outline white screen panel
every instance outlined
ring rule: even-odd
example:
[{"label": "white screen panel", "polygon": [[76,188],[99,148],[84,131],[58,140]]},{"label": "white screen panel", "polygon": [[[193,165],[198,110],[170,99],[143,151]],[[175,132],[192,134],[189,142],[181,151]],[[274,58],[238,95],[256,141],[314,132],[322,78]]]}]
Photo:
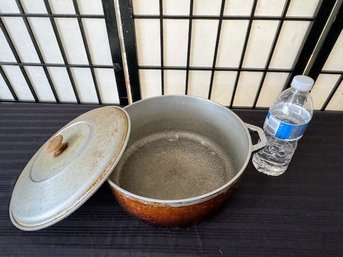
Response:
[{"label": "white screen panel", "polygon": [[164,73],[164,93],[167,95],[175,94],[179,94],[184,95],[185,93],[185,87],[186,71],[182,70],[165,70]]},{"label": "white screen panel", "polygon": [[253,3],[253,0],[229,0],[231,1],[226,1],[224,12],[224,15],[228,15],[235,16],[237,15],[242,16],[246,16],[250,15]]},{"label": "white screen panel", "polygon": [[16,60],[14,56],[2,30],[0,30],[0,61],[7,62],[16,62]]},{"label": "white screen panel", "polygon": [[10,91],[8,88],[8,87],[2,76],[0,74],[0,100],[14,100]]},{"label": "white screen panel", "polygon": [[321,74],[320,74],[316,80],[314,85],[311,91],[311,96],[313,101],[314,109],[319,110],[321,109],[327,98],[331,92],[334,86],[338,80],[339,79],[339,75]]},{"label": "white screen panel", "polygon": [[266,75],[260,94],[259,98],[256,105],[258,107],[269,107],[274,103],[276,99],[279,95],[284,87],[286,82],[289,75],[288,73],[280,73],[268,72]]},{"label": "white screen panel", "polygon": [[137,45],[137,49],[138,61],[139,65],[161,65],[160,58],[160,31],[159,20],[158,20],[135,19],[135,26]]},{"label": "white screen panel", "polygon": [[139,15],[137,14],[154,15],[158,15],[159,13],[159,0],[132,0],[134,14]]},{"label": "white screen panel", "polygon": [[237,72],[225,71],[216,71],[214,75],[214,77],[212,89],[211,100],[212,100],[226,106],[229,106],[231,101],[232,95],[233,90],[237,74]]},{"label": "white screen panel", "polygon": [[29,88],[21,71],[19,67],[15,66],[2,66],[2,67],[16,94],[19,100],[28,101],[34,101],[34,99]]},{"label": "white screen panel", "polygon": [[96,68],[98,69],[94,69],[96,76],[98,86],[101,99],[103,103],[114,103],[119,104],[119,98],[118,94],[116,81],[115,76],[113,69],[102,69]]},{"label": "white screen panel", "polygon": [[194,20],[192,24],[192,34],[191,45],[190,66],[203,66],[207,67],[212,66],[214,56],[215,44],[216,40],[217,32],[218,21],[214,20]]},{"label": "white screen panel", "polygon": [[72,0],[57,0],[59,1],[53,0],[49,0],[50,5],[51,7],[52,13],[57,14],[75,14],[75,11]]},{"label": "white screen panel", "polygon": [[92,77],[90,69],[86,68],[71,68],[77,89],[78,94],[82,103],[98,103],[98,101],[95,88]]},{"label": "white screen panel", "polygon": [[64,63],[54,32],[51,24],[48,18],[38,18],[28,18],[36,40],[44,60],[47,63],[55,63],[64,64]]},{"label": "white screen panel", "polygon": [[334,70],[343,71],[343,32],[341,31],[340,35],[335,44],[323,68],[323,70]]},{"label": "white screen panel", "polygon": [[19,10],[17,6],[16,1],[10,0],[6,0],[8,1],[1,1],[0,6],[0,12],[3,13],[19,13]]},{"label": "white screen panel", "polygon": [[218,48],[217,60],[216,65],[218,67],[238,67],[242,52],[243,46],[248,24],[248,21],[237,21],[232,20],[228,21],[223,21],[222,25],[220,38]]},{"label": "white screen panel", "polygon": [[190,6],[190,0],[171,0],[173,1],[167,0],[163,0],[163,13],[166,15],[189,15],[190,11],[189,12]]},{"label": "white screen panel", "polygon": [[6,17],[2,19],[5,25],[15,47],[22,62],[39,62],[39,59],[34,47],[34,46],[30,37],[23,21],[22,18],[12,17]]},{"label": "white screen panel", "polygon": [[68,75],[66,68],[60,67],[48,67],[48,70],[52,80],[54,84],[54,86],[60,101],[63,102],[70,102],[75,103],[76,101],[75,95],[69,78]]},{"label": "white screen panel", "polygon": [[161,95],[161,71],[159,70],[139,70],[141,93],[142,99],[144,99],[150,97]]},{"label": "white screen panel", "polygon": [[343,111],[343,82],[341,82],[336,92],[333,96],[326,109],[325,110],[339,111]]},{"label": "white screen panel", "polygon": [[81,14],[90,14],[103,15],[103,9],[101,0],[80,0],[82,1],[78,1],[79,10]]},{"label": "white screen panel", "polygon": [[83,23],[86,36],[93,64],[98,65],[96,64],[103,65],[112,65],[112,61],[109,43],[107,33],[105,21],[104,19],[83,19]]},{"label": "white screen panel", "polygon": [[238,107],[252,107],[262,75],[262,72],[241,72],[240,75],[236,91],[234,98],[233,106]]},{"label": "white screen panel", "polygon": [[[318,5],[319,1],[320,0],[292,0],[289,7],[287,14],[287,16],[299,17],[313,17],[316,9]],[[323,1],[324,3],[322,4],[325,4],[325,1]]]},{"label": "white screen panel", "polygon": [[186,66],[187,62],[188,30],[189,21],[185,20],[175,20],[165,19],[163,23],[164,29],[164,65],[169,66]]},{"label": "white screen panel", "polygon": [[211,72],[209,71],[189,71],[189,75],[188,94],[191,95],[206,98],[208,97],[211,74]]},{"label": "white screen panel", "polygon": [[305,35],[310,24],[310,22],[300,21],[285,21],[283,24],[278,41],[276,45],[274,53],[270,64],[270,68],[283,68],[287,69],[292,68],[296,57],[299,51],[304,39]]},{"label": "white screen panel", "polygon": [[256,9],[255,12],[255,16],[281,16],[283,8],[285,4],[285,0],[276,0],[278,1],[272,0],[259,0],[257,3]]},{"label": "white screen panel", "polygon": [[206,15],[204,16],[210,15],[210,16],[214,15],[218,16],[220,14],[221,0],[194,0],[193,13],[195,15]]},{"label": "white screen panel", "polygon": [[42,13],[46,14],[47,12],[45,5],[43,0],[34,0],[36,1],[28,0],[21,0],[21,2],[25,12],[28,13]]},{"label": "white screen panel", "polygon": [[65,51],[67,56],[68,62],[72,64],[88,64],[88,62],[83,42],[77,19],[65,18],[58,18],[55,19],[63,45]]},{"label": "white screen panel", "polygon": [[49,83],[42,67],[26,66],[25,69],[28,75],[37,95],[38,99],[41,101],[51,102],[55,102],[55,99]]},{"label": "white screen panel", "polygon": [[253,22],[252,26],[243,63],[243,67],[256,68],[264,68],[266,64],[268,56],[271,50],[272,43],[275,36],[276,31],[278,23],[277,21],[266,21],[260,20]]}]

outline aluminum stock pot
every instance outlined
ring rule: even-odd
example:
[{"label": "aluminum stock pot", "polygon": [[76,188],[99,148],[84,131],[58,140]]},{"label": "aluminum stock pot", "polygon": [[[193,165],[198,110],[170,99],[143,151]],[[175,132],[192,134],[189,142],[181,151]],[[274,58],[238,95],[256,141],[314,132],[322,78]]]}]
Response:
[{"label": "aluminum stock pot", "polygon": [[[107,180],[113,194],[121,206],[129,213],[140,219],[163,226],[187,226],[201,220],[221,206],[235,188],[247,165],[253,152],[265,146],[266,140],[262,129],[244,122],[230,110],[209,100],[190,96],[160,96],[139,101],[122,109],[117,107],[103,107],[92,110],[80,116],[55,133],[36,153],[28,163],[16,182],[11,198],[9,214],[13,224],[21,230],[38,230],[52,225],[68,216],[80,206]],[[252,144],[249,130],[256,131],[260,139],[257,144]]]}]

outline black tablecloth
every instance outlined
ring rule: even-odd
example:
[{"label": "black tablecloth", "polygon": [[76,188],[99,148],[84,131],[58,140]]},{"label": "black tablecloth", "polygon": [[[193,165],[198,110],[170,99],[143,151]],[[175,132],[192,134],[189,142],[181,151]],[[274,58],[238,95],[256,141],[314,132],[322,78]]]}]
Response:
[{"label": "black tablecloth", "polygon": [[[249,164],[237,190],[218,213],[199,224],[188,228],[160,228],[139,221],[125,213],[113,198],[107,186],[103,185],[84,205],[64,220],[49,228],[34,232],[20,231],[11,224],[8,215],[8,207],[11,193],[17,178],[28,161],[43,143],[56,131],[81,113],[96,107],[89,105],[0,103],[0,256],[343,256],[343,113],[315,113],[308,129],[299,144],[290,166],[284,175],[277,177],[271,177],[259,173]],[[236,110],[235,112],[246,122],[262,126],[266,111],[253,110]]]}]

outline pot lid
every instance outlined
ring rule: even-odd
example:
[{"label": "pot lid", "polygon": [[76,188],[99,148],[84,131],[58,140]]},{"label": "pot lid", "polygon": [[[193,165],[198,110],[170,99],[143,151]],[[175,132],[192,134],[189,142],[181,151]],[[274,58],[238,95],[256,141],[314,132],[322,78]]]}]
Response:
[{"label": "pot lid", "polygon": [[70,122],[49,139],[35,154],[25,167],[18,179],[13,191],[10,203],[10,217],[13,224],[21,230],[38,230],[53,225],[69,215],[84,203],[106,180],[120,159],[128,142],[130,130],[130,120],[126,111],[117,107],[102,107],[87,112]]}]

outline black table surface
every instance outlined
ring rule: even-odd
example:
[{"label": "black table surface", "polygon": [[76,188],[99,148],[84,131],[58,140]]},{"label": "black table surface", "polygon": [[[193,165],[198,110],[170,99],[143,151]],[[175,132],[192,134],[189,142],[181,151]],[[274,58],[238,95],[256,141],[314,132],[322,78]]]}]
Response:
[{"label": "black table surface", "polygon": [[[266,176],[256,171],[250,162],[237,189],[221,210],[201,223],[188,228],[160,228],[137,220],[124,212],[111,195],[109,188],[105,184],[81,207],[64,220],[48,228],[33,232],[25,232],[17,229],[11,224],[8,214],[9,201],[16,180],[28,161],[43,143],[56,131],[78,115],[96,107],[96,105],[48,104],[0,103],[0,256],[343,256],[343,112],[316,112],[305,135],[299,142],[297,150],[289,167],[284,175],[277,177]],[[262,127],[266,111],[250,110],[235,110],[242,120]]]}]

